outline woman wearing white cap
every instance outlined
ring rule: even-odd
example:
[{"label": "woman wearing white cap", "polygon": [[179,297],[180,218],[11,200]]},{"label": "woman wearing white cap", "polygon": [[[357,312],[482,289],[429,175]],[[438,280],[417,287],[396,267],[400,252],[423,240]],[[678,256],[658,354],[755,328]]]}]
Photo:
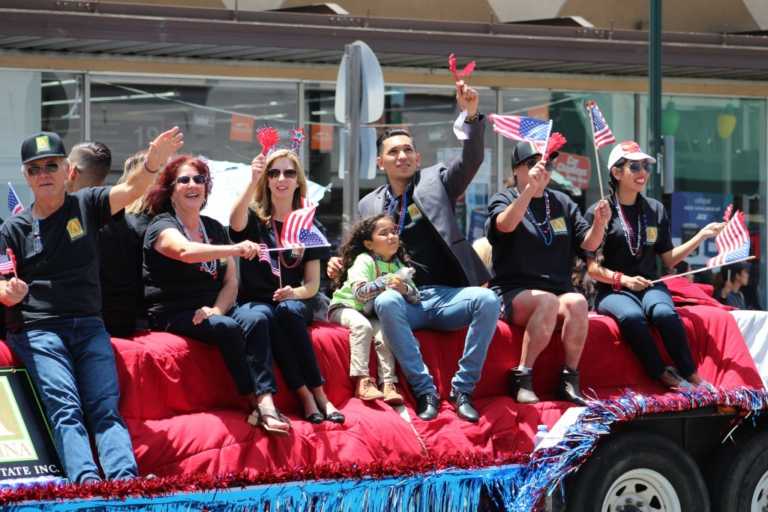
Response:
[{"label": "woman wearing white cap", "polygon": [[[672,268],[694,251],[704,240],[716,236],[724,225],[717,223],[707,225],[688,241],[677,247],[673,246],[668,215],[661,203],[642,194],[650,175],[649,164],[655,163],[655,159],[643,152],[637,142],[625,141],[614,147],[610,154],[608,163],[611,194],[610,201],[612,215],[606,233],[603,249],[604,261],[599,261],[594,253],[588,255],[588,274],[598,282],[596,308],[599,313],[613,317],[617,322],[623,337],[630,345],[649,374],[671,388],[687,388],[699,385],[708,385],[698,374],[690,352],[684,327],[674,307],[669,291],[663,283],[651,284],[658,276],[656,257],[660,257],[665,267]],[[665,365],[656,347],[649,324],[657,328],[675,367]],[[594,215],[595,205],[584,215],[588,222]]]}]

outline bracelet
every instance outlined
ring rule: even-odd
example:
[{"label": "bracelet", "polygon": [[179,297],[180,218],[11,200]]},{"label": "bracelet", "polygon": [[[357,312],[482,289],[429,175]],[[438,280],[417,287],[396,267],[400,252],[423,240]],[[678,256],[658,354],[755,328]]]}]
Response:
[{"label": "bracelet", "polygon": [[615,291],[619,291],[622,289],[621,280],[622,275],[623,277],[623,272],[614,272],[613,275],[612,279],[613,283],[613,290]]},{"label": "bracelet", "polygon": [[465,120],[465,123],[471,124],[476,122],[479,118],[479,114],[480,113],[476,112],[470,116],[467,116]]},{"label": "bracelet", "polygon": [[145,162],[143,166],[144,170],[149,173],[152,174],[157,174],[160,170],[162,166],[162,165],[155,170],[154,171],[150,170],[146,162]]}]

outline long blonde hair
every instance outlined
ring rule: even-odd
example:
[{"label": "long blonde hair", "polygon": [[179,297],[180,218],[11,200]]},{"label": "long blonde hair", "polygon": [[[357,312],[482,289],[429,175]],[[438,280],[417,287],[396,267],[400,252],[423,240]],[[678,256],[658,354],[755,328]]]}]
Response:
[{"label": "long blonde hair", "polygon": [[275,161],[281,158],[286,158],[290,160],[297,172],[297,187],[294,193],[292,204],[292,209],[297,209],[302,207],[302,198],[307,196],[307,182],[303,167],[297,154],[291,150],[287,149],[279,149],[271,153],[267,158],[265,170],[259,177],[257,181],[256,188],[250,207],[256,214],[262,222],[267,223],[271,221],[273,207],[271,195],[268,184],[268,173]]}]

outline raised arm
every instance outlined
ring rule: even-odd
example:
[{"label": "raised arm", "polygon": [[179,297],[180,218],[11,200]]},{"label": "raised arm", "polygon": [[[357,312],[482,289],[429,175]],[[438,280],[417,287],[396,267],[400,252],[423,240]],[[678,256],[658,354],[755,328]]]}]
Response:
[{"label": "raised arm", "polygon": [[183,135],[177,126],[162,133],[151,142],[141,170],[131,173],[123,183],[113,186],[109,192],[110,210],[113,215],[124,209],[127,205],[140,198],[153,182],[156,175],[166,163],[170,157],[183,146]]},{"label": "raised arm", "polygon": [[443,171],[442,178],[445,187],[450,197],[455,201],[463,194],[477,173],[484,159],[484,120],[478,114],[479,96],[476,90],[461,82],[456,82],[456,96],[459,109],[468,113],[467,119],[471,121],[465,123],[469,130],[469,138],[463,142],[462,154],[460,158],[455,159],[448,163],[445,171]]},{"label": "raised arm", "polygon": [[611,216],[610,205],[606,200],[601,199],[595,208],[593,221],[581,245],[582,250],[593,252],[599,248],[603,240],[606,228]]},{"label": "raised arm", "polygon": [[529,182],[519,195],[500,213],[496,217],[496,229],[502,233],[509,233],[514,231],[523,218],[532,198],[544,189],[545,185],[545,176],[544,178],[545,167],[544,163],[539,162],[533,168],[528,171]]},{"label": "raised arm", "polygon": [[246,228],[248,216],[248,207],[256,191],[256,185],[260,175],[264,172],[266,165],[266,157],[260,154],[251,161],[251,180],[247,186],[240,195],[235,203],[230,215],[230,227],[233,231],[240,232]]},{"label": "raised arm", "polygon": [[221,258],[238,256],[250,260],[257,256],[259,251],[258,244],[247,240],[236,244],[216,245],[190,241],[178,230],[172,228],[162,230],[153,246],[156,251],[166,257],[187,263],[199,263]]}]

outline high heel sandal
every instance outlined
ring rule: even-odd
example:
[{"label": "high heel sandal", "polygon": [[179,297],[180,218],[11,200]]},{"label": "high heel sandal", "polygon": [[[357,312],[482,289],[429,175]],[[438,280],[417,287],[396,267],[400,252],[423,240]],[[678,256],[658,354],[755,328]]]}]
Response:
[{"label": "high heel sandal", "polygon": [[[289,435],[291,429],[290,420],[281,413],[274,407],[270,408],[266,407],[258,406],[249,416],[247,420],[250,425],[260,427],[269,434],[280,435],[282,436]],[[271,419],[285,423],[288,426],[285,428],[281,428],[268,423],[267,419]]]}]

